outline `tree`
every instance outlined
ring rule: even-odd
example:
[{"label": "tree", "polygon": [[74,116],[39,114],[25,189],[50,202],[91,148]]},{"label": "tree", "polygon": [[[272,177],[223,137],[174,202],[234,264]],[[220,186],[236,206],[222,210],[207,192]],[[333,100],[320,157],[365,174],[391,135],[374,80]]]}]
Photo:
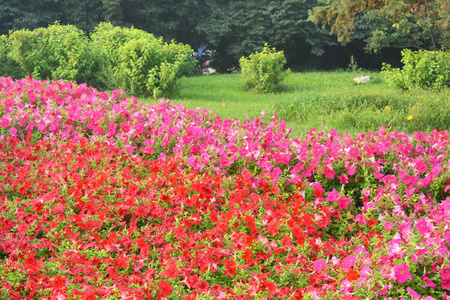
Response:
[{"label": "tree", "polygon": [[[389,47],[406,48],[413,48],[435,50],[443,47],[447,49],[450,45],[450,0],[444,0],[368,0],[324,0],[325,6],[314,7],[310,12],[309,20],[324,27],[331,26],[331,34],[336,34],[339,41],[348,41],[354,38],[365,37],[367,44],[366,49],[376,52],[383,48]],[[362,29],[368,30],[367,25],[371,27],[366,35],[358,31]]]},{"label": "tree", "polygon": [[0,4],[0,34],[8,34],[9,30],[30,29],[34,29],[40,27],[45,27],[49,24],[53,23],[58,17],[57,4],[58,0],[2,0]]},{"label": "tree", "polygon": [[197,26],[197,30],[205,36],[205,43],[217,52],[216,63],[219,63],[218,67],[223,67],[236,65],[239,58],[250,54],[256,51],[261,51],[266,42],[277,48],[284,51],[289,60],[290,53],[297,51],[298,41],[304,41],[315,55],[320,55],[324,53],[324,47],[334,44],[326,32],[317,26],[306,21],[309,9],[318,4],[316,0],[285,0],[281,1],[267,0],[254,1],[219,0],[215,2],[211,1],[210,6],[211,11],[209,17],[203,22]]},{"label": "tree", "polygon": [[58,18],[61,24],[69,24],[73,25],[87,33],[92,31],[98,24],[104,20],[104,16],[102,16],[103,7],[101,0],[62,0],[64,1],[59,1]]}]

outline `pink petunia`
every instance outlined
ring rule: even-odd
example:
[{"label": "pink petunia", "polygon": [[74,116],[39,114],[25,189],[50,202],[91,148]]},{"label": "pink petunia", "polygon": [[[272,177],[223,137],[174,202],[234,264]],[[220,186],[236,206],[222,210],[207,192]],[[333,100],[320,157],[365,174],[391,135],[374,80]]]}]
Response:
[{"label": "pink petunia", "polygon": [[358,149],[353,147],[353,149],[352,147],[349,151],[349,156],[356,159],[356,157],[357,159],[360,153],[360,150]]},{"label": "pink petunia", "polygon": [[347,257],[346,257],[343,262],[342,266],[345,268],[353,268],[356,259],[355,256],[351,255]]},{"label": "pink petunia", "polygon": [[410,273],[407,265],[405,264],[401,264],[403,265],[396,265],[394,268],[394,272],[397,277],[397,281],[400,283],[404,283],[408,280],[412,280],[413,279],[411,273]]},{"label": "pink petunia", "polygon": [[326,265],[326,261],[323,259],[319,259],[314,262],[314,269],[315,271],[319,271],[323,269]]},{"label": "pink petunia", "polygon": [[63,131],[61,134],[61,136],[63,139],[67,139],[71,136],[70,135],[67,131]]},{"label": "pink petunia", "polygon": [[1,120],[0,118],[0,127],[9,127],[12,122],[12,117],[8,115],[4,115],[4,117],[3,115]]},{"label": "pink petunia", "polygon": [[447,243],[450,244],[450,232],[446,232],[444,235],[444,238]]},{"label": "pink petunia", "polygon": [[407,290],[411,296],[412,300],[421,299],[421,296],[415,291],[409,287],[407,287]]},{"label": "pink petunia", "polygon": [[450,281],[450,265],[447,266],[439,270],[441,279],[444,281]]},{"label": "pink petunia", "polygon": [[436,287],[436,285],[429,277],[425,276],[423,278],[423,282],[429,287],[435,289]]},{"label": "pink petunia", "polygon": [[348,209],[348,207],[350,203],[351,200],[348,198],[344,196],[341,196],[338,200],[339,209]]},{"label": "pink petunia", "polygon": [[389,231],[393,229],[394,225],[394,223],[388,222],[387,221],[383,223],[383,225],[385,228],[385,230]]},{"label": "pink petunia", "polygon": [[130,145],[126,145],[128,146],[125,146],[125,151],[130,154],[134,152],[135,149],[136,148]]},{"label": "pink petunia", "polygon": [[428,223],[426,221],[418,220],[416,223],[416,227],[418,231],[421,235],[425,235],[428,231]]},{"label": "pink petunia", "polygon": [[17,129],[15,127],[11,127],[9,130],[9,133],[12,135],[10,136],[16,137],[17,135]]},{"label": "pink petunia", "polygon": [[367,224],[365,216],[361,214],[359,214],[356,216],[356,220],[359,225],[363,225]]},{"label": "pink petunia", "polygon": [[338,176],[339,180],[340,180],[341,184],[347,184],[349,181],[348,175],[347,177],[345,174],[342,174]]},{"label": "pink petunia", "polygon": [[421,157],[418,157],[414,162],[416,169],[417,170],[421,173],[425,173],[428,169],[428,168],[427,164],[423,161]]},{"label": "pink petunia", "polygon": [[324,173],[325,177],[330,179],[334,178],[335,174],[335,171],[328,167],[325,167],[324,169]]}]

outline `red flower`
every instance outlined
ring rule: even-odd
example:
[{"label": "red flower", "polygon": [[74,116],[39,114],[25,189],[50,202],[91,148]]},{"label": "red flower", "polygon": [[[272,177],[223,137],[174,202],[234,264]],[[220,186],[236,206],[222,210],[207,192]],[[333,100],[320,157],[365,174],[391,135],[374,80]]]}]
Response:
[{"label": "red flower", "polygon": [[244,259],[248,262],[250,259],[251,261],[251,258],[254,253],[248,248],[246,248],[243,252],[243,256],[242,254],[243,259]]},{"label": "red flower", "polygon": [[123,254],[122,254],[114,260],[114,265],[116,269],[122,268],[126,268],[128,265],[128,261],[127,257]]},{"label": "red flower", "polygon": [[358,280],[360,276],[359,275],[355,270],[351,269],[347,272],[346,277],[349,281],[354,281]]},{"label": "red flower", "polygon": [[170,284],[163,280],[158,284],[158,286],[161,290],[161,294],[158,297],[159,299],[163,297],[169,296],[173,290],[173,288]]}]

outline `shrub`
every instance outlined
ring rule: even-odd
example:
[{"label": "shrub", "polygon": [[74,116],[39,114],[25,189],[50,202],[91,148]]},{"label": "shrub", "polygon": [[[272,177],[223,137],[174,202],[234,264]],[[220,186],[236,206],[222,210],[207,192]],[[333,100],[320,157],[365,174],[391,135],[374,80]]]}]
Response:
[{"label": "shrub", "polygon": [[442,51],[412,51],[408,49],[402,50],[402,62],[404,66],[402,70],[398,68],[393,68],[388,64],[383,64],[383,72],[389,82],[402,89],[407,90],[414,86],[425,88],[440,89],[440,88],[450,86],[450,53]]},{"label": "shrub", "polygon": [[283,51],[277,51],[266,44],[262,52],[257,52],[252,54],[248,57],[243,57],[239,60],[242,73],[242,80],[245,86],[248,90],[252,89],[256,91],[265,93],[272,92],[279,90],[281,83],[287,76],[287,72],[283,68],[286,63],[286,59]]},{"label": "shrub", "polygon": [[102,51],[105,58],[105,63],[102,68],[105,72],[107,84],[116,88],[124,89],[133,94],[149,94],[156,98],[163,96],[167,96],[174,90],[177,80],[191,68],[190,56],[192,49],[187,45],[172,43],[164,43],[162,38],[157,38],[152,34],[133,28],[123,28],[112,25],[108,23],[102,23],[95,30],[91,36],[92,44]]},{"label": "shrub", "polygon": [[99,64],[97,55],[89,46],[89,40],[81,30],[72,25],[60,25],[56,23],[46,28],[38,28],[32,31],[26,30],[19,30],[11,33],[9,37],[9,44],[8,59],[19,67],[19,71],[14,75],[20,77],[32,75],[33,77],[43,79],[64,79],[72,81],[87,82],[93,85],[99,85],[95,71]]}]

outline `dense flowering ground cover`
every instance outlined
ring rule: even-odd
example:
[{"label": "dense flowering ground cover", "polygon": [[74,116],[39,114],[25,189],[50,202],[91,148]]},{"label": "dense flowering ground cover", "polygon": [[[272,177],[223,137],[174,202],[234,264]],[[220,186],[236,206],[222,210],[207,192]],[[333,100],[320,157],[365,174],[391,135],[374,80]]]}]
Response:
[{"label": "dense flowering ground cover", "polygon": [[352,137],[332,131],[328,133],[313,130],[304,138],[290,138],[285,122],[263,116],[241,124],[235,120],[222,120],[205,110],[186,110],[183,106],[161,101],[156,105],[139,105],[134,97],[128,98],[120,90],[109,93],[62,81],[48,83],[30,78],[17,81],[2,77],[0,83],[0,294],[3,299],[426,299],[449,299],[450,287],[450,191],[449,131],[410,135],[385,129]]}]

